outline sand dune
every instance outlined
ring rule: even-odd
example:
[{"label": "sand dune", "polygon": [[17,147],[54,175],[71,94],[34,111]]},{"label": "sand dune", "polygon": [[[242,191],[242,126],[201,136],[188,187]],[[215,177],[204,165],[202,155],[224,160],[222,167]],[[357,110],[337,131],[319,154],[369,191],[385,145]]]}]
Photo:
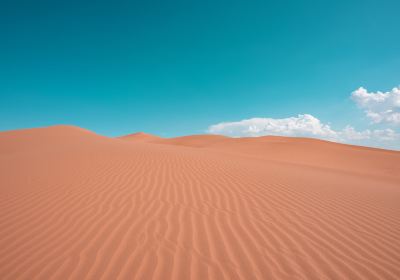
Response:
[{"label": "sand dune", "polygon": [[137,141],[149,142],[156,141],[162,139],[160,137],[142,132],[138,132],[133,134],[125,135],[117,138],[124,140],[135,141]]},{"label": "sand dune", "polygon": [[400,279],[400,152],[345,145],[310,139],[275,137],[245,138],[236,139],[220,136],[193,136],[165,139],[141,133],[119,138],[107,138],[77,127],[57,126],[47,128],[0,132],[0,279]]},{"label": "sand dune", "polygon": [[381,179],[386,180],[390,178],[397,182],[400,175],[399,152],[390,151],[381,149],[339,144],[321,140],[305,138],[296,138],[272,136],[247,138],[232,138],[216,135],[200,135],[198,136],[188,136],[169,139],[159,139],[151,140],[157,143],[195,147],[209,148],[214,151],[223,152],[240,156],[245,156],[264,160],[306,165],[318,168],[325,168],[339,170],[346,172],[358,172],[365,176],[375,175],[378,176],[382,175]]}]

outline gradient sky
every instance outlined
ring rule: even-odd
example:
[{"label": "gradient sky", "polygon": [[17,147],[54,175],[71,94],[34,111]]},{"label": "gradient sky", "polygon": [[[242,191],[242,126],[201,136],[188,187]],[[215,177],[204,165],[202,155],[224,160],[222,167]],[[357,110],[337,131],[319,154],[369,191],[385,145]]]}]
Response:
[{"label": "gradient sky", "polygon": [[0,0],[0,130],[7,130],[61,124],[72,124],[112,136],[142,131],[168,137],[180,135],[204,133],[210,125],[226,121],[238,121],[254,117],[285,118],[307,113],[336,129],[341,129],[348,124],[362,130],[371,126],[364,113],[350,98],[352,92],[362,86],[371,91],[388,91],[400,84],[400,1],[342,0],[228,1],[80,1]]}]

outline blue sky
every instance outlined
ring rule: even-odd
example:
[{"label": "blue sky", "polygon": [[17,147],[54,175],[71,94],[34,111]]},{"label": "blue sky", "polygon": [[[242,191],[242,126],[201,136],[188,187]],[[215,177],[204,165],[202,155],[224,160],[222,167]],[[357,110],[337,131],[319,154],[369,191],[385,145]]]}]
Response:
[{"label": "blue sky", "polygon": [[351,94],[360,87],[366,88],[369,93],[386,92],[400,85],[400,22],[398,18],[400,1],[354,1],[295,0],[279,1],[176,1],[62,1],[0,0],[0,130],[5,130],[61,124],[72,124],[112,136],[141,131],[157,134],[166,137],[207,132],[210,126],[223,122],[234,122],[254,118],[284,119],[308,113],[338,132],[350,125],[359,131],[381,129],[400,130],[396,123],[372,122],[360,104],[351,99]]}]

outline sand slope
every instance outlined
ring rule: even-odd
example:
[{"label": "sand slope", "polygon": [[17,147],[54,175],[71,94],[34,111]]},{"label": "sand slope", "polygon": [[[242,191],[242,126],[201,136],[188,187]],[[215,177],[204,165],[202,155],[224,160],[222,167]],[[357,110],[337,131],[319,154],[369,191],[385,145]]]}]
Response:
[{"label": "sand slope", "polygon": [[104,137],[76,127],[58,126],[47,128],[5,132],[0,133],[0,279],[400,279],[400,152],[381,150],[331,143],[318,140],[272,137],[234,139],[220,136],[194,136],[166,139],[140,134],[114,139]]},{"label": "sand slope", "polygon": [[149,134],[142,132],[132,133],[134,134],[125,135],[117,138],[124,140],[134,141],[151,142],[163,139],[159,137],[154,135]]}]

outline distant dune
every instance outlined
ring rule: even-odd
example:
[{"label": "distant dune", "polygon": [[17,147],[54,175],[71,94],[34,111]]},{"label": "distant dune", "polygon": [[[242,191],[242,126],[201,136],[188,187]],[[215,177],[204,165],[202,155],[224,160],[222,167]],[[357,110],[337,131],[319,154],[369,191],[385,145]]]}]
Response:
[{"label": "distant dune", "polygon": [[213,135],[197,135],[166,139],[143,133],[138,133],[111,139],[74,126],[56,126],[45,128],[0,132],[0,279],[400,279],[400,152],[347,145],[312,139],[279,137],[235,138]]},{"label": "distant dune", "polygon": [[137,132],[139,133],[135,133],[119,137],[119,139],[134,141],[141,141],[146,142],[155,141],[161,139],[160,137],[142,132]]}]

